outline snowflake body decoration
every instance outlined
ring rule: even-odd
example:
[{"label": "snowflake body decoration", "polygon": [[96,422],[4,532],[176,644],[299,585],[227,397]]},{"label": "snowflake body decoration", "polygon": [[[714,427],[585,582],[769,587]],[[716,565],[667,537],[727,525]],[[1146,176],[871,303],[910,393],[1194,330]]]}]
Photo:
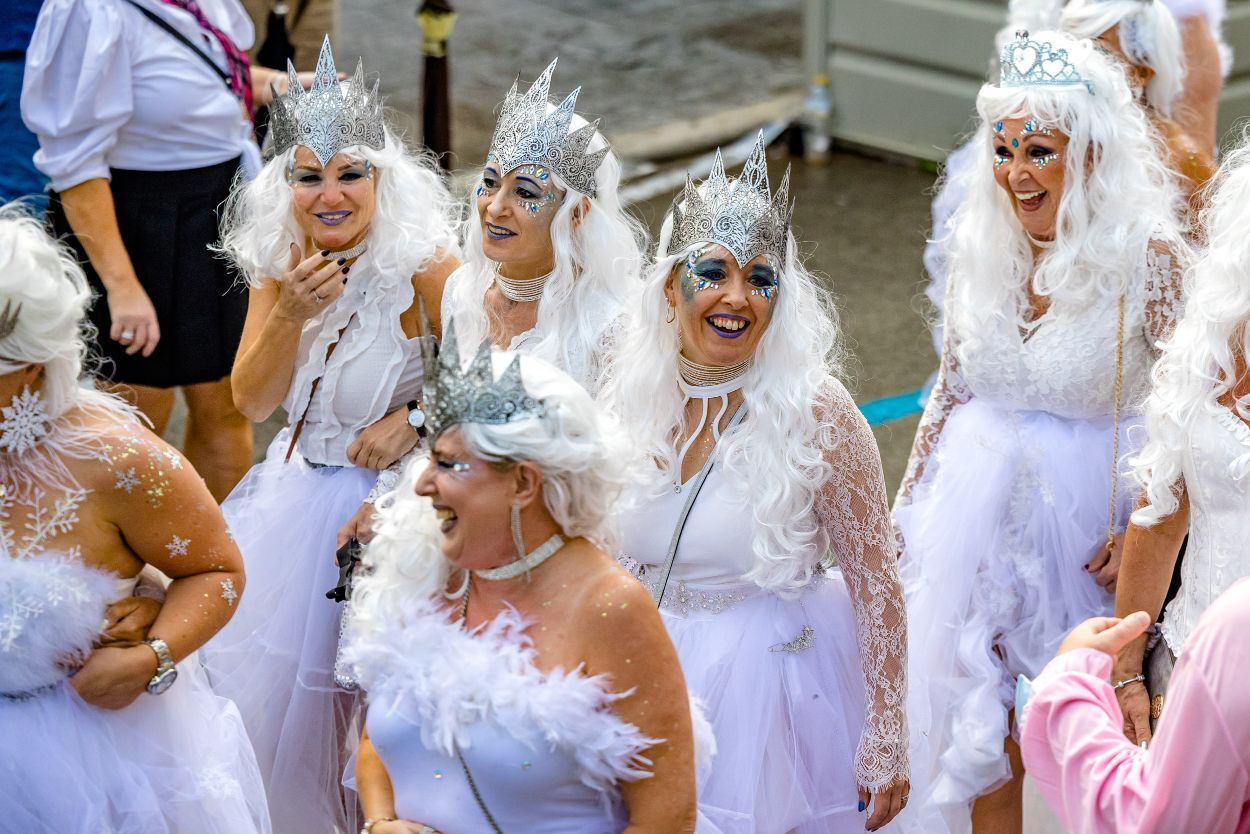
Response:
[{"label": "snowflake body decoration", "polygon": [[165,546],[171,557],[182,556],[187,555],[189,545],[191,542],[190,538],[181,538],[175,534],[170,541]]},{"label": "snowflake body decoration", "polygon": [[221,581],[221,598],[227,602],[228,606],[233,607],[234,603],[238,599],[238,595],[234,587],[233,581],[230,577]]},{"label": "snowflake body decoration", "polygon": [[115,489],[122,490],[129,494],[133,492],[134,488],[140,485],[140,480],[134,467],[132,467],[126,470],[117,472],[116,476]]},{"label": "snowflake body decoration", "polygon": [[49,424],[51,420],[45,409],[39,392],[32,392],[27,385],[21,393],[13,396],[10,406],[0,408],[0,414],[3,418],[0,422],[0,450],[21,454],[32,448],[49,433]]}]

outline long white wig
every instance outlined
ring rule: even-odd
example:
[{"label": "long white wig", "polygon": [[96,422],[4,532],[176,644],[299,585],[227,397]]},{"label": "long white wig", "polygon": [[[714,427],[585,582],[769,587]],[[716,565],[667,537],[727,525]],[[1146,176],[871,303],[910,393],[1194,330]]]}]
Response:
[{"label": "long white wig", "polygon": [[[793,557],[812,545],[823,554],[828,545],[813,513],[817,493],[832,474],[825,455],[834,443],[833,433],[819,415],[828,412],[830,381],[841,370],[841,341],[833,301],[801,263],[793,235],[789,234],[771,319],[757,346],[742,389],[748,415],[736,431],[724,438],[722,459],[730,481],[753,512],[755,565],[746,578],[767,590],[791,591],[805,586],[815,565]],[[643,494],[651,498],[670,490],[676,478],[684,399],[678,375],[678,323],[668,323],[664,288],[674,270],[699,243],[685,250],[659,257],[647,275],[641,298],[627,320],[625,336],[613,360],[603,398],[630,430],[637,452],[654,460],[649,487]],[[659,238],[659,252],[667,252],[674,216],[667,214]]]},{"label": "long white wig", "polygon": [[1095,39],[1110,29],[1117,28],[1122,51],[1133,64],[1153,70],[1154,75],[1145,88],[1146,99],[1155,109],[1167,116],[1172,116],[1176,99],[1182,91],[1185,73],[1184,58],[1179,31],[1172,13],[1161,0],[1069,0],[1063,11],[1060,28],[1078,38]]},{"label": "long white wig", "polygon": [[[976,101],[981,122],[972,141],[972,160],[959,174],[966,198],[950,218],[946,235],[939,235],[954,283],[947,320],[963,344],[974,348],[983,336],[1002,326],[1024,327],[1026,285],[1032,273],[1034,292],[1051,298],[1054,305],[1085,304],[1097,298],[1120,295],[1141,278],[1150,241],[1156,240],[1176,249],[1185,248],[1179,225],[1180,195],[1166,163],[1166,153],[1141,108],[1134,103],[1121,66],[1090,43],[1062,33],[1042,32],[1031,37],[1068,51],[1068,58],[1093,88],[1040,86],[1006,87],[984,84]],[[1062,159],[1065,186],[1057,210],[1055,243],[1036,264],[1025,232],[1013,213],[1012,197],[995,182],[992,138],[997,120],[1031,117],[1069,137]]]},{"label": "long white wig", "polygon": [[[368,235],[370,260],[381,273],[410,275],[421,270],[432,259],[458,253],[454,226],[458,218],[442,174],[431,155],[412,151],[387,127],[384,150],[379,151],[366,146],[353,146],[341,152],[354,161],[370,163],[375,173],[375,208]],[[256,178],[249,182],[237,181],[226,204],[221,226],[222,239],[217,249],[231,260],[249,286],[259,287],[266,278],[281,275],[286,269],[292,243],[302,247],[305,234],[294,217],[292,193],[286,178],[297,149],[293,147],[269,160]]]},{"label": "long white wig", "polygon": [[[1208,245],[1199,252],[1186,279],[1186,302],[1183,314],[1152,373],[1153,386],[1143,411],[1147,440],[1140,454],[1132,462],[1136,478],[1144,488],[1147,503],[1133,515],[1133,522],[1147,527],[1176,511],[1182,482],[1183,453],[1195,420],[1204,411],[1212,412],[1223,408],[1216,402],[1233,388],[1239,363],[1246,363],[1250,350],[1250,233],[1250,134],[1237,149],[1228,155],[1208,189],[1209,199],[1200,217]],[[1250,398],[1239,398],[1234,406],[1239,417],[1250,418]]]},{"label": "long white wig", "polygon": [[[611,326],[637,299],[647,233],[641,224],[624,209],[618,193],[622,166],[610,148],[596,172],[597,197],[589,198],[570,187],[552,170],[552,181],[567,192],[549,227],[555,263],[539,302],[535,343],[525,350],[560,367],[577,380],[590,381],[596,371],[595,362]],[[463,344],[476,344],[489,334],[489,323],[482,298],[494,280],[497,266],[483,253],[481,223],[475,207],[476,179],[468,191],[470,210],[463,226],[465,268],[463,278],[449,286],[444,308],[452,313]],[[588,146],[589,153],[608,147],[605,138],[597,131]],[[587,122],[574,114],[570,129],[575,131]],[[583,199],[589,202],[589,211],[580,210]]]},{"label": "long white wig", "polygon": [[[454,428],[474,456],[493,462],[531,461],[542,470],[543,501],[567,539],[583,536],[605,548],[614,547],[618,538],[612,523],[614,505],[632,478],[624,433],[577,382],[552,365],[529,355],[521,356],[521,373],[527,392],[545,403],[545,415],[501,425],[463,424]],[[384,633],[390,623],[402,621],[413,600],[426,600],[446,592],[453,568],[441,554],[439,524],[429,499],[416,495],[414,485],[429,461],[423,454],[407,465],[399,487],[379,502],[374,537],[363,557],[372,571],[356,585],[353,601],[353,628],[360,634]],[[519,354],[497,351],[492,355],[496,376]],[[499,507],[501,523],[506,523],[508,507]]]}]

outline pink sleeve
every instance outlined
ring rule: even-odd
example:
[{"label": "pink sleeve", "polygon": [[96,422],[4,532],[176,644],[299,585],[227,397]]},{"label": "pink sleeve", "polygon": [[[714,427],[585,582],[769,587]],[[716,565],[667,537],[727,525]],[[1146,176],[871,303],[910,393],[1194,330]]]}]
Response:
[{"label": "pink sleeve", "polygon": [[1112,659],[1104,653],[1084,648],[1055,657],[1038,678],[1023,716],[1021,743],[1025,767],[1070,834],[1114,834],[1191,831],[1240,832],[1241,810],[1247,795],[1247,769],[1237,742],[1226,721],[1225,708],[1213,694],[1206,675],[1205,645],[1191,644],[1173,674],[1165,719],[1149,752],[1138,749],[1122,735],[1122,716],[1108,679]]}]

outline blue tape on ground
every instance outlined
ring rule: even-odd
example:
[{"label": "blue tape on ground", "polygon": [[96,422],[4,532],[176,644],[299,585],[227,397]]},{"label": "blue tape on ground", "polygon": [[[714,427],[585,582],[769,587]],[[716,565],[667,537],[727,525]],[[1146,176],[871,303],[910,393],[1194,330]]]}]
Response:
[{"label": "blue tape on ground", "polygon": [[917,390],[889,397],[881,398],[860,404],[859,408],[870,425],[878,425],[921,412],[923,408],[923,404],[920,399],[923,389]]}]

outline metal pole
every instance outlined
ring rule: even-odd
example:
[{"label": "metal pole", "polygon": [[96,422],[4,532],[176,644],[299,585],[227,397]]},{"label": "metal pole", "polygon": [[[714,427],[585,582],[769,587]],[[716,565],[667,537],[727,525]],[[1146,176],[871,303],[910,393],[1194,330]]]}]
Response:
[{"label": "metal pole", "polygon": [[457,15],[449,0],[425,0],[419,8],[417,15],[423,34],[424,67],[422,93],[422,127],[424,144],[435,154],[444,170],[451,170],[451,100],[447,46]]},{"label": "metal pole", "polygon": [[805,75],[809,82],[801,122],[806,160],[814,164],[820,164],[828,161],[832,130],[831,117],[833,110],[830,80],[830,43],[833,0],[807,0],[804,13],[804,34],[803,51]]}]

